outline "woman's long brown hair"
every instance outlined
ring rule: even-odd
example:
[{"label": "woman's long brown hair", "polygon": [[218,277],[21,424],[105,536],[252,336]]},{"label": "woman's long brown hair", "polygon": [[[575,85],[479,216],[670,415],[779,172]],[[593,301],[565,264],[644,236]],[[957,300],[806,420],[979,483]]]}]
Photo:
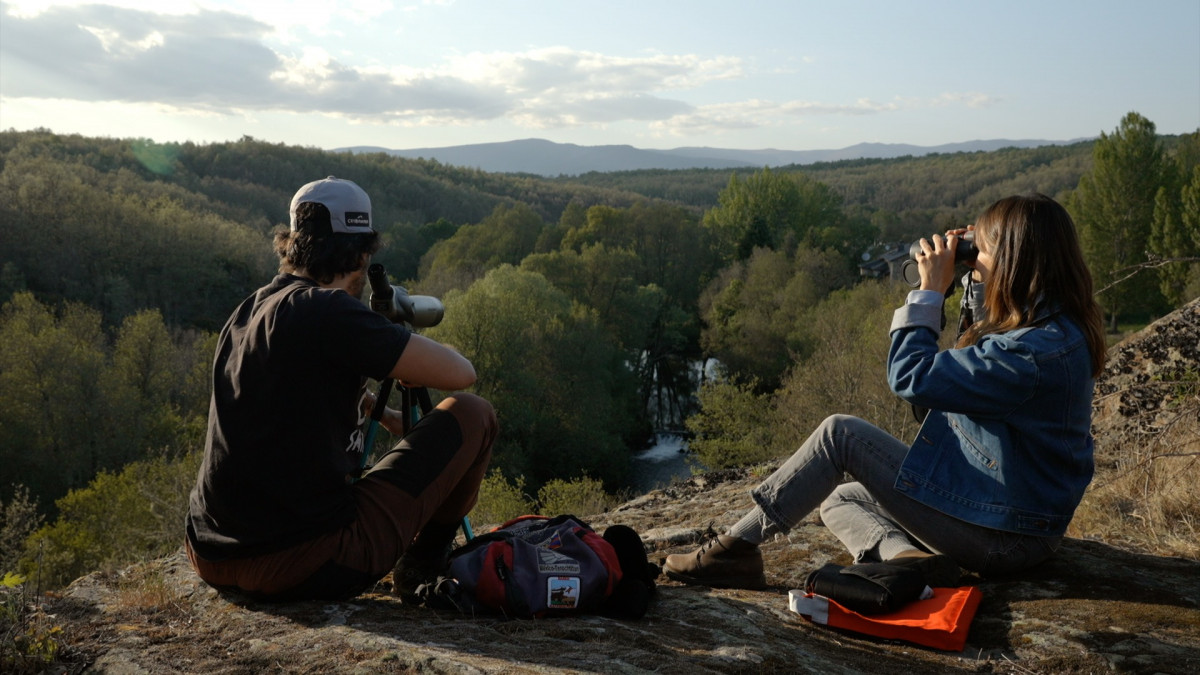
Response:
[{"label": "woman's long brown hair", "polygon": [[1098,376],[1103,369],[1106,353],[1101,309],[1093,297],[1093,281],[1083,257],[1074,223],[1066,209],[1049,197],[1041,194],[1009,196],[991,205],[980,217],[975,226],[975,234],[992,256],[993,268],[985,286],[985,317],[971,326],[959,340],[958,347],[974,344],[984,335],[1009,331],[1034,324],[1043,309],[1056,309],[1076,322],[1082,330],[1089,347],[1093,377]]}]

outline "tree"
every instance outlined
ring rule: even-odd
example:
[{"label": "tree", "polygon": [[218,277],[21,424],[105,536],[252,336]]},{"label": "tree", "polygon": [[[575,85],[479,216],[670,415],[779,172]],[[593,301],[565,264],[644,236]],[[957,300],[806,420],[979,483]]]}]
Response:
[{"label": "tree", "polygon": [[886,359],[890,342],[887,326],[894,308],[902,303],[908,289],[898,284],[866,282],[849,289],[835,292],[814,306],[804,309],[796,323],[796,340],[807,344],[804,355],[792,361],[778,389],[766,389],[750,377],[741,381],[722,379],[704,386],[700,391],[701,411],[688,419],[687,426],[697,437],[691,444],[701,464],[710,469],[749,464],[787,456],[831,413],[856,414],[900,438],[911,438],[917,427],[910,407],[891,392],[886,380]]},{"label": "tree", "polygon": [[0,321],[0,391],[4,391],[4,405],[0,407],[0,466],[5,466],[5,474],[28,486],[36,498],[43,503],[52,502],[73,487],[81,487],[99,469],[110,464],[117,449],[110,435],[108,400],[101,395],[106,353],[99,313],[80,305],[66,305],[58,315],[36,301],[30,293],[18,293],[4,306]]},{"label": "tree", "polygon": [[700,411],[687,419],[687,427],[695,436],[688,445],[700,465],[709,471],[766,461],[779,456],[783,450],[771,427],[773,413],[770,395],[755,392],[756,386],[753,381],[741,383],[728,380],[719,380],[704,385],[699,391]]},{"label": "tree", "polygon": [[700,291],[704,283],[715,271],[716,260],[712,256],[707,230],[695,216],[680,207],[666,204],[640,202],[627,209],[631,238],[628,244],[640,263],[637,279],[642,286],[653,285],[664,290],[670,303],[690,313],[694,313]]},{"label": "tree", "polygon": [[784,253],[760,247],[745,261],[728,268],[710,286],[710,294],[703,303],[706,328],[702,333],[702,344],[707,354],[719,360],[725,372],[737,381],[757,380],[766,391],[778,387],[780,377],[791,361],[787,340],[788,328],[795,317],[780,311],[784,303],[783,290],[791,276],[791,266]]},{"label": "tree", "polygon": [[719,205],[705,213],[704,224],[712,236],[721,261],[727,263],[748,258],[756,247],[781,250],[789,253],[798,245],[834,250],[851,260],[875,239],[876,229],[866,217],[848,219],[842,209],[842,198],[827,186],[801,173],[775,173],[766,168],[741,182],[735,173],[719,196]]},{"label": "tree", "polygon": [[6,502],[4,495],[0,492],[0,573],[6,573],[17,569],[17,565],[26,537],[41,525],[43,518],[38,509],[37,501],[31,497],[26,486],[18,484],[4,488],[11,488],[11,493]]},{"label": "tree", "polygon": [[599,323],[609,334],[634,372],[639,385],[641,411],[647,412],[659,427],[671,427],[682,422],[681,402],[689,399],[694,390],[689,363],[695,352],[694,315],[675,305],[662,288],[654,284],[639,285],[635,279],[642,263],[629,249],[611,249],[602,243],[583,245],[582,252],[566,250],[528,256],[520,269],[539,273],[574,300],[595,311]]},{"label": "tree", "polygon": [[583,245],[582,251],[578,252],[570,249],[527,256],[519,267],[542,275],[557,288],[565,292],[575,301],[595,310],[601,325],[606,326],[623,347],[637,350],[652,319],[633,310],[639,287],[635,277],[639,263],[634,253],[626,249],[612,249],[601,243]]},{"label": "tree", "polygon": [[446,319],[427,333],[430,337],[455,346],[474,364],[479,377],[474,390],[495,404],[503,432],[493,450],[493,464],[508,476],[525,476],[534,490],[550,479],[590,475],[611,485],[622,485],[630,464],[625,442],[636,425],[636,385],[610,334],[600,324],[594,311],[577,303],[538,274],[502,264],[464,291],[453,291],[445,296]]},{"label": "tree", "polygon": [[832,250],[844,256],[848,261],[856,260],[858,255],[873,243],[879,231],[865,218],[848,218],[842,207],[843,199],[827,185],[799,173],[796,178],[801,197],[801,209],[796,218],[796,229],[801,243],[811,248],[821,250]]},{"label": "tree", "polygon": [[1147,262],[1147,252],[1157,193],[1164,183],[1165,174],[1164,151],[1152,122],[1134,111],[1124,117],[1119,127],[1111,135],[1102,133],[1093,150],[1094,165],[1092,170],[1083,176],[1068,202],[1080,228],[1080,238],[1086,259],[1101,291],[1097,297],[1109,315],[1110,330],[1116,331],[1119,317],[1124,313],[1160,310],[1164,304],[1153,274],[1136,273],[1136,267]]},{"label": "tree", "polygon": [[822,300],[833,290],[850,284],[853,280],[841,257],[832,251],[818,251],[802,246],[791,254],[762,248],[756,249],[749,258],[728,268],[709,285],[701,302],[703,321],[702,344],[707,354],[718,359],[729,375],[740,381],[754,380],[762,390],[769,391],[779,386],[781,378],[796,358],[802,356],[801,325],[800,318],[803,312]]},{"label": "tree", "polygon": [[789,233],[795,236],[797,228],[795,221],[801,211],[802,198],[797,182],[787,175],[774,173],[767,167],[743,181],[732,173],[728,185],[719,196],[719,205],[705,213],[704,223],[714,240],[720,259],[726,263],[748,258],[755,248],[775,249],[785,245]]},{"label": "tree", "polygon": [[199,446],[208,395],[207,372],[213,345],[209,337],[185,333],[183,347],[173,341],[155,310],[128,317],[118,333],[115,346],[109,347],[98,311],[70,302],[57,311],[38,302],[29,292],[15,294],[0,314],[0,387],[4,404],[0,406],[0,465],[13,480],[25,484],[41,503],[52,503],[72,489],[84,486],[98,471],[116,469],[155,450],[172,449],[177,455]]},{"label": "tree", "polygon": [[499,204],[489,216],[476,225],[464,225],[457,230],[454,235],[433,245],[421,263],[423,292],[441,296],[452,289],[464,289],[492,269],[503,264],[516,265],[526,256],[534,251],[545,223],[527,204]]},{"label": "tree", "polygon": [[593,205],[580,220],[578,210],[572,213],[573,226],[564,233],[561,252],[528,257],[522,266],[538,271],[574,298],[598,310],[601,322],[614,332],[637,376],[644,410],[648,410],[658,427],[677,427],[681,422],[696,386],[692,364],[699,356],[699,332],[696,317],[697,298],[702,283],[713,268],[705,230],[691,213],[674,205],[640,202],[626,209]]},{"label": "tree", "polygon": [[187,512],[188,498],[203,454],[198,452],[175,459],[161,457],[131,462],[118,471],[101,471],[82,488],[73,490],[57,501],[59,514],[53,523],[41,527],[28,537],[20,563],[21,570],[31,577],[41,577],[50,588],[63,586],[82,575],[98,569],[111,569],[129,564],[140,558],[165,555],[179,547],[180,528]]},{"label": "tree", "polygon": [[1151,252],[1164,260],[1177,260],[1161,267],[1159,271],[1161,292],[1173,306],[1179,306],[1200,294],[1200,263],[1196,259],[1200,254],[1200,131],[1183,136],[1168,165],[1167,180],[1156,196],[1154,219],[1148,243]]},{"label": "tree", "polygon": [[774,420],[774,435],[788,440],[794,450],[827,415],[838,413],[856,415],[902,439],[910,439],[917,430],[911,407],[892,392],[887,382],[886,367],[890,338],[888,329],[894,309],[902,304],[908,289],[901,284],[868,281],[846,290],[837,291],[802,314],[798,339],[806,345],[804,357],[792,364],[775,399],[778,414]]},{"label": "tree", "polygon": [[374,261],[384,265],[390,275],[407,283],[411,283],[418,278],[421,259],[435,243],[449,238],[458,230],[458,226],[443,218],[418,226],[406,223],[397,223],[384,227],[379,227],[382,235],[382,245],[380,251],[373,257]]},{"label": "tree", "polygon": [[202,441],[208,407],[209,384],[208,380],[215,335],[184,333],[177,339],[173,339],[157,310],[147,310],[124,318],[114,343],[107,377],[114,418],[120,425],[123,443],[129,450],[129,458],[140,458],[150,451],[168,451],[172,454],[182,454],[198,447]]}]

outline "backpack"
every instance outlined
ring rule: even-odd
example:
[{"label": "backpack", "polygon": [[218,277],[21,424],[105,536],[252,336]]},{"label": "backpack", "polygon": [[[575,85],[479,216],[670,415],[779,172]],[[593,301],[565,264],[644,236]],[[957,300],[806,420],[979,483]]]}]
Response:
[{"label": "backpack", "polygon": [[607,528],[603,536],[572,515],[553,517],[527,515],[508,521],[491,532],[479,535],[451,553],[447,576],[418,590],[428,606],[457,609],[466,613],[496,613],[515,618],[536,618],[591,613],[620,618],[639,618],[645,614],[654,591],[658,568],[649,563],[640,537],[628,526],[617,525]]}]

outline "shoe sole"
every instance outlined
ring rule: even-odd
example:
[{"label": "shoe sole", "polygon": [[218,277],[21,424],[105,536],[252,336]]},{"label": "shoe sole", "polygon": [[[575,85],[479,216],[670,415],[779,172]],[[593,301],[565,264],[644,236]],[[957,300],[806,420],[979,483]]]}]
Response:
[{"label": "shoe sole", "polygon": [[664,568],[664,572],[668,578],[688,584],[705,586],[715,588],[729,588],[751,590],[764,590],[767,586],[764,575],[757,579],[751,579],[735,577],[727,577],[714,579],[694,577],[668,569]]}]

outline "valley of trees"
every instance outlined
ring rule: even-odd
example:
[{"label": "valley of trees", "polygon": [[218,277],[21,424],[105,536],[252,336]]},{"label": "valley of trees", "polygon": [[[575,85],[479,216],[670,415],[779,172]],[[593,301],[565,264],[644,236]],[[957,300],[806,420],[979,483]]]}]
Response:
[{"label": "valley of trees", "polygon": [[[619,495],[630,483],[631,458],[660,429],[688,430],[696,463],[711,469],[766,461],[787,454],[826,414],[857,414],[906,439],[917,430],[910,411],[888,389],[882,373],[890,315],[909,289],[898,283],[861,280],[857,267],[863,252],[880,243],[904,241],[965,224],[999,196],[1036,190],[1062,200],[1075,215],[1111,326],[1148,321],[1200,294],[1200,133],[1162,138],[1150,121],[1132,112],[1096,141],[1065,146],[738,171],[642,171],[553,179],[493,174],[380,154],[356,155],[243,140],[207,145],[62,136],[45,130],[0,133],[0,572],[41,570],[53,586],[89,570],[178,547],[183,509],[203,446],[214,335],[234,307],[276,272],[269,236],[287,221],[288,201],[298,186],[327,174],[353,179],[369,192],[386,247],[376,256],[399,285],[443,299],[447,318],[425,333],[464,352],[480,374],[475,390],[497,405],[502,430],[481,508],[500,511],[485,495],[561,495],[564,480]],[[717,378],[701,380],[704,363],[720,363]],[[539,506],[522,497],[513,509]]]}]

